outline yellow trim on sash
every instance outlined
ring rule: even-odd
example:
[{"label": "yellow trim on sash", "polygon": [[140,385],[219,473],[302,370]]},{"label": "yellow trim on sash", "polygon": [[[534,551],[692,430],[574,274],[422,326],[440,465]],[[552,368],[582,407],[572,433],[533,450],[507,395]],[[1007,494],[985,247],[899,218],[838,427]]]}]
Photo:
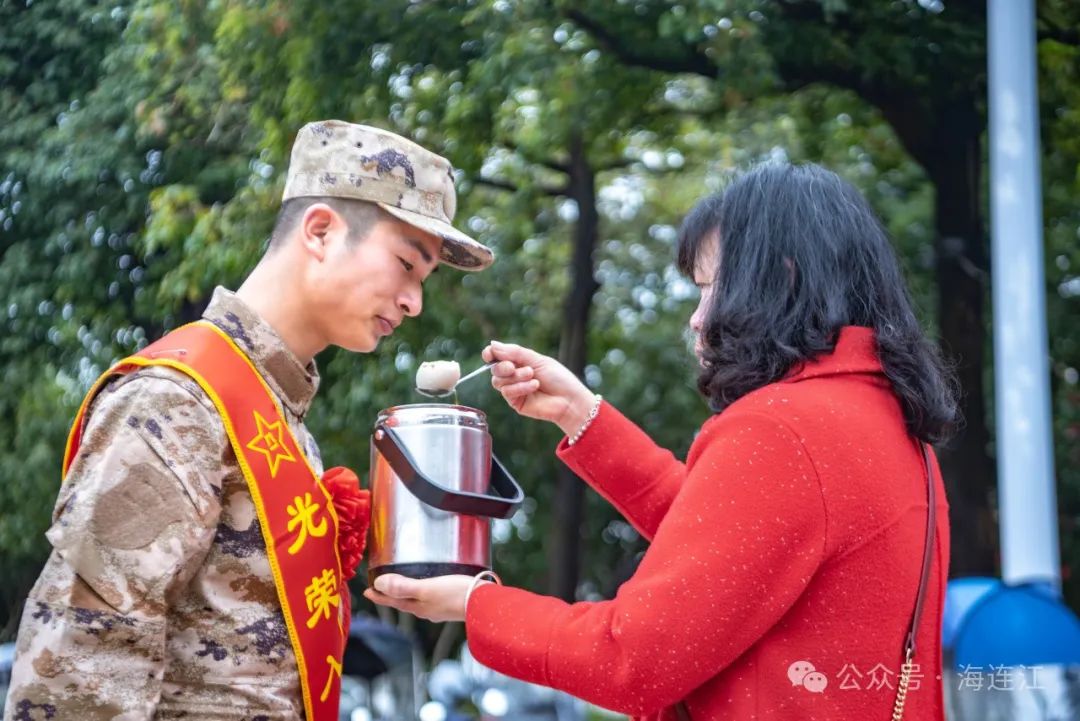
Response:
[{"label": "yellow trim on sash", "polygon": [[118,363],[112,367],[98,378],[84,397],[68,435],[63,458],[62,481],[66,480],[69,464],[74,460],[71,456],[75,436],[83,430],[85,414],[90,404],[100,391],[107,381],[116,375],[116,368],[124,363]]}]

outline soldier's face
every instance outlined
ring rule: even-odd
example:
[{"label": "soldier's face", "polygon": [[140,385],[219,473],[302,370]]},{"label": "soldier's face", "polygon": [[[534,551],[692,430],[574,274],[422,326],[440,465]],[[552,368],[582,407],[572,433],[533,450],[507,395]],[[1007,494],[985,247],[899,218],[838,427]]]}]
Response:
[{"label": "soldier's face", "polygon": [[393,218],[386,218],[379,221],[362,241],[350,242],[342,234],[329,250],[321,285],[328,343],[356,352],[369,352],[375,349],[380,339],[391,334],[406,317],[415,317],[421,313],[423,300],[423,282],[438,266],[442,240]]}]

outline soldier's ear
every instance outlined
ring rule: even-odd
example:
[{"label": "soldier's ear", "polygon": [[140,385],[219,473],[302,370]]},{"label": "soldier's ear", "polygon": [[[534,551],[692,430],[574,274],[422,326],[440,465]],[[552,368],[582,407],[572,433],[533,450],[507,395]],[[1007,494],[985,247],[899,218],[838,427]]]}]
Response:
[{"label": "soldier's ear", "polygon": [[300,225],[300,241],[306,251],[322,262],[326,257],[328,241],[335,232],[344,235],[347,229],[344,219],[326,203],[315,203],[308,207],[304,212]]}]

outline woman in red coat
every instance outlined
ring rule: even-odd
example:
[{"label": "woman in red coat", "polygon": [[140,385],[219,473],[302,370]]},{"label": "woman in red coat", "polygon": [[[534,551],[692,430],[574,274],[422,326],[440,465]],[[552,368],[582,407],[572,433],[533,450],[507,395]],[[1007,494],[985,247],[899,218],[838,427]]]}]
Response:
[{"label": "woman in red coat", "polygon": [[679,266],[701,289],[701,302],[690,320],[700,367],[699,387],[715,413],[702,427],[683,464],[551,358],[522,347],[492,342],[484,357],[496,361],[492,382],[520,414],[556,423],[567,435],[557,450],[559,457],[618,509],[650,543],[638,569],[610,601],[572,603],[462,576],[422,580],[382,575],[367,598],[435,620],[465,620],[470,651],[480,662],[511,676],[560,689],[604,707],[639,717],[667,719],[849,719],[883,721],[893,713],[906,654],[909,658],[904,718],[943,720],[940,627],[949,553],[947,505],[937,465],[925,444],[944,440],[957,423],[954,383],[918,324],[889,240],[863,197],[850,185],[821,167],[768,164],[741,175],[722,194],[702,200],[686,218],[679,236]]}]

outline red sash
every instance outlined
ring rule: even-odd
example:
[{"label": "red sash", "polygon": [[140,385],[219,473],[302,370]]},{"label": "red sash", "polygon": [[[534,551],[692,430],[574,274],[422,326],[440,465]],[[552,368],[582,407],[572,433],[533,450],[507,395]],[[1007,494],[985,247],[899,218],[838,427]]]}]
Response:
[{"label": "red sash", "polygon": [[146,366],[166,366],[182,372],[197,382],[213,402],[223,422],[240,467],[251,492],[301,680],[306,718],[310,721],[337,721],[340,696],[341,665],[349,619],[343,617],[348,606],[338,548],[338,519],[329,493],[312,469],[279,410],[274,395],[249,359],[224,332],[210,322],[200,321],[175,330],[133,356],[124,359],[100,377],[85,398],[69,435],[62,469],[65,478],[79,448],[88,404],[111,377],[130,373]]}]

